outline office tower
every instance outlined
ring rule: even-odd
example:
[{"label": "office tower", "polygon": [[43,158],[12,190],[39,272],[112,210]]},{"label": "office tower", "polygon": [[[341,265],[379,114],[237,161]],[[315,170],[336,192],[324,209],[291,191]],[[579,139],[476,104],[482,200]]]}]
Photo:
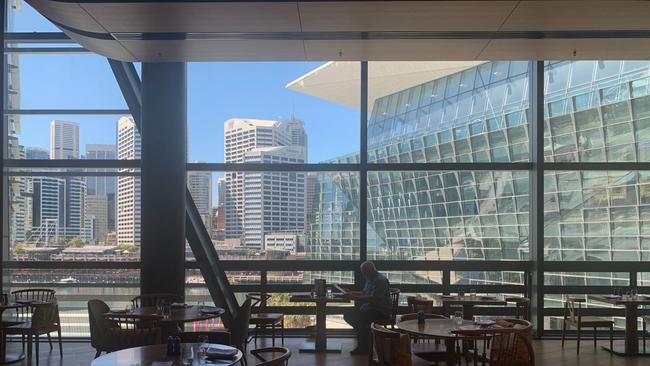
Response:
[{"label": "office tower", "polygon": [[74,122],[58,120],[53,120],[50,125],[50,159],[79,159],[80,154],[79,149],[79,127],[78,123]]},{"label": "office tower", "polygon": [[217,205],[219,206],[223,206],[225,202],[226,196],[226,179],[221,177],[217,179],[217,196],[218,200]]},{"label": "office tower", "polygon": [[[244,237],[246,246],[264,250],[264,235],[276,233],[294,233],[303,234],[305,227],[305,179],[306,173],[298,172],[247,172],[243,174],[244,200]],[[246,153],[245,163],[261,163],[265,164],[280,163],[304,163],[306,154],[304,147],[298,146],[276,146],[256,148]],[[297,242],[292,249],[297,248]]]},{"label": "office tower", "polygon": [[[116,200],[117,178],[109,176],[90,176],[86,178],[87,186],[87,195],[105,196],[107,201],[106,206],[107,211],[104,215],[106,218],[106,229],[99,229],[99,233],[106,231],[111,232],[116,230]],[[85,158],[90,160],[94,159],[101,160],[113,160],[117,159],[116,145],[110,144],[86,144],[85,149]],[[87,169],[91,171],[105,172],[111,169]],[[90,210],[96,211],[95,208],[89,207]],[[95,200],[93,202],[99,202]],[[99,224],[103,225],[103,222]]]},{"label": "office tower", "polygon": [[[518,61],[495,61],[438,70],[438,76],[412,80],[411,86],[397,87],[386,84],[375,90],[368,130],[368,163],[456,162],[528,162],[527,80],[529,63]],[[486,171],[368,172],[368,258],[380,259],[528,260],[528,171]],[[625,162],[647,161],[650,155],[649,90],[650,66],[649,61],[552,61],[546,63],[545,160],[553,162]],[[638,230],[638,220],[644,220],[650,213],[650,176],[644,171],[546,171],[544,179],[544,228],[546,260],[557,261],[641,261],[650,257],[647,237]],[[349,226],[358,226],[358,213],[353,205],[345,207],[358,193],[358,185],[348,173],[318,173],[316,212],[321,213],[307,255],[314,259],[339,259],[330,253],[352,252],[359,242],[343,239]],[[554,284],[615,285],[619,279],[608,272],[594,276],[584,273],[574,276],[547,272],[547,280]],[[474,273],[457,273],[464,283],[523,283],[523,275],[516,273]],[[335,216],[355,218],[348,224],[331,225],[329,215],[336,206],[342,209]],[[355,162],[357,155],[333,160],[337,162]],[[559,297],[545,299],[556,307],[562,307]]]},{"label": "office tower", "polygon": [[[211,214],[210,209],[212,205],[212,172],[196,171],[187,171],[187,186],[208,232],[211,232]],[[195,163],[201,163],[204,161],[195,161]]]},{"label": "office tower", "polygon": [[109,214],[108,205],[109,203],[107,195],[96,195],[88,194],[86,197],[86,218],[92,220],[92,238],[98,243],[105,243],[108,230],[108,212]]},{"label": "office tower", "polygon": [[[129,244],[140,245],[140,181],[139,177],[131,176],[120,176],[117,180],[117,244]],[[117,143],[117,156],[119,160],[136,159],[140,159],[141,149],[141,138],[134,121],[132,117],[123,117],[118,120]],[[119,172],[133,172],[133,169],[120,169]]]},{"label": "office tower", "polygon": [[[268,233],[263,226],[261,214],[277,217],[294,210],[299,210],[303,216],[300,223],[293,222],[287,228],[304,230],[304,174],[288,173],[269,174],[261,173],[227,172],[225,178],[226,185],[225,194],[225,239],[241,238],[244,245],[259,249],[263,248],[263,235]],[[226,163],[306,163],[306,134],[301,141],[304,132],[302,122],[295,120],[288,122],[248,119],[230,119],[224,123],[224,154]],[[278,200],[272,194],[290,193],[279,186],[288,183],[290,178],[293,185],[302,184],[301,188],[293,187],[291,193],[293,201],[282,207],[276,205],[263,208],[259,205]],[[273,222],[270,218],[267,228],[274,227]],[[301,145],[293,146],[294,139]],[[245,234],[244,227],[250,223]],[[277,192],[270,192],[273,188]],[[266,198],[261,197],[262,192]]]},{"label": "office tower", "polygon": [[66,183],[64,178],[54,177],[31,177],[31,192],[32,196],[31,213],[31,234],[29,240],[37,246],[50,246],[63,245],[65,241],[65,187]]}]

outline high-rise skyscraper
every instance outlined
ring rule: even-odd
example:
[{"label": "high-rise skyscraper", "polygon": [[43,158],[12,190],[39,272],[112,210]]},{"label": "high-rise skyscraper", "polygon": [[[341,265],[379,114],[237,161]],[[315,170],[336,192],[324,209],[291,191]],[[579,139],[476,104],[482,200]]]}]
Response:
[{"label": "high-rise skyscraper", "polygon": [[[117,244],[140,244],[140,201],[141,193],[140,181],[139,177],[129,176],[120,176],[117,180]],[[140,159],[141,149],[141,138],[134,121],[132,117],[123,117],[118,120],[117,143],[117,155],[119,160],[136,159]],[[126,168],[119,171],[121,172],[132,172],[133,169]]]},{"label": "high-rise skyscraper", "polygon": [[51,121],[50,130],[50,159],[79,159],[79,126],[76,122],[57,120]]},{"label": "high-rise skyscraper", "polygon": [[[106,213],[100,215],[107,220],[101,220],[95,223],[95,227],[93,231],[96,233],[103,233],[102,238],[95,237],[96,240],[103,241],[107,232],[114,232],[116,229],[116,196],[117,178],[109,176],[90,176],[86,178],[87,186],[87,195],[102,196],[106,199],[96,197],[87,201],[87,209],[96,213],[98,208],[88,206],[97,203],[106,208]],[[113,160],[117,159],[116,145],[112,144],[87,144],[85,147],[85,159],[108,160]],[[92,171],[108,171],[108,169],[88,169]]]},{"label": "high-rise skyscraper", "polygon": [[99,243],[105,243],[108,230],[108,195],[96,195],[88,194],[86,197],[86,217],[90,220],[92,220],[92,238]]},{"label": "high-rise skyscraper", "polygon": [[[305,182],[303,173],[269,173],[247,172],[227,172],[226,176],[225,209],[225,237],[229,239],[242,238],[246,246],[262,249],[264,241],[263,236],[274,231],[304,231]],[[225,163],[305,163],[307,154],[306,149],[307,140],[302,121],[294,119],[282,122],[266,120],[242,119],[230,119],[224,123],[225,146]],[[298,219],[283,220],[282,216],[291,213],[292,218],[297,211],[302,216]],[[283,194],[286,201],[279,203]]]},{"label": "high-rise skyscraper", "polygon": [[[208,231],[211,232],[211,214],[210,209],[212,205],[212,173],[203,171],[189,171],[187,174],[187,186],[191,194],[195,204]],[[202,161],[195,161],[195,163],[202,163]]]}]

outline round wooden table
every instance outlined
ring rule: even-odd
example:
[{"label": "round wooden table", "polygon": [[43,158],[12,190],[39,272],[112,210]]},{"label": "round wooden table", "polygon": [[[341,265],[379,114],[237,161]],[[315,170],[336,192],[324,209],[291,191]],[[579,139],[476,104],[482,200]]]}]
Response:
[{"label": "round wooden table", "polygon": [[[459,337],[452,331],[459,329],[454,319],[426,319],[424,324],[419,324],[417,320],[410,320],[397,323],[397,327],[404,332],[416,336],[424,336],[424,337],[440,339],[444,341],[447,350],[454,350],[457,337]],[[457,361],[457,353],[448,351],[446,363],[450,365],[455,365]],[[463,324],[459,326],[463,329],[479,329],[480,327],[474,325],[472,321],[463,320]]]},{"label": "round wooden table", "polygon": [[[180,323],[202,321],[220,317],[225,311],[224,309],[216,307],[204,307],[204,309],[214,310],[208,312],[202,311],[196,306],[187,306],[185,307],[172,307],[170,315],[168,319],[161,318],[159,322]],[[155,307],[140,307],[133,310],[132,314],[141,315],[153,315],[160,314]]]},{"label": "round wooden table", "polygon": [[[99,357],[92,361],[91,366],[116,366],[125,365],[127,366],[136,365],[150,366],[154,361],[165,362],[172,361],[174,365],[181,365],[181,356],[167,356],[167,344],[159,344],[153,345],[126,349],[109,353]],[[243,356],[242,352],[237,349],[237,353],[233,358],[211,361],[205,365],[226,366],[234,365],[239,362]],[[182,348],[186,346],[191,346],[195,347],[195,358],[192,365],[200,366],[200,361],[196,355],[199,347],[199,343],[183,343]],[[217,344],[209,344],[209,348],[217,348],[226,350],[235,349],[229,346]]]}]

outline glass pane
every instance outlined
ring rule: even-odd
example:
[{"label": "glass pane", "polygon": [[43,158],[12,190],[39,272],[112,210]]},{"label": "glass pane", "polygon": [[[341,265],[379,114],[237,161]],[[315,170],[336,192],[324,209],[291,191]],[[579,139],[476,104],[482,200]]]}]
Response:
[{"label": "glass pane", "polygon": [[[528,160],[527,122],[525,116],[527,105],[527,74],[521,72],[527,70],[527,61],[502,61],[494,63],[462,62],[455,68],[446,68],[447,63],[433,62],[369,62],[369,108],[371,112],[368,124],[368,161],[372,163],[390,163],[524,161]],[[420,94],[417,113],[409,112],[401,96],[416,92]],[[487,123],[492,134],[488,136],[486,130],[477,127]],[[436,92],[434,85],[445,85],[444,91]],[[507,139],[508,135],[517,135],[525,138]],[[487,75],[482,75],[481,68],[487,68]],[[395,109],[386,107],[396,103]],[[467,130],[471,127],[471,141]],[[491,120],[501,122],[491,124]],[[508,79],[509,68],[512,72]]]},{"label": "glass pane", "polygon": [[285,260],[302,259],[325,260],[346,260],[357,259],[359,255],[359,215],[358,211],[359,189],[358,174],[343,172],[219,172],[189,171],[188,176],[188,187],[221,258],[255,260]]},{"label": "glass pane", "polygon": [[[547,66],[545,73],[548,85],[545,101],[545,114],[548,118],[545,125],[545,135],[550,138],[551,144],[545,147],[545,161],[568,162],[635,162],[650,161],[650,135],[645,127],[650,109],[647,84],[650,79],[650,61],[635,61],[627,67],[621,68],[622,61],[564,61]],[[572,78],[568,86],[564,80],[565,72]]]},{"label": "glass pane", "polygon": [[544,223],[545,243],[545,259],[555,261],[646,261],[650,259],[650,244],[645,238],[650,227],[647,220],[650,210],[646,205],[650,202],[650,173],[645,171],[585,171],[581,172],[546,172],[545,182],[557,181],[557,191],[549,187],[545,187]]},{"label": "glass pane", "polygon": [[[6,293],[27,288],[50,288],[55,290],[61,319],[62,335],[66,337],[90,337],[87,304],[89,299],[103,299],[111,309],[122,309],[131,304],[130,300],[139,294],[140,280],[140,269],[13,269],[9,270],[5,269],[3,273],[3,288]],[[5,315],[9,315],[9,310]]]},{"label": "glass pane", "polygon": [[21,175],[7,177],[9,192],[9,260],[32,261],[138,261],[140,241],[140,178],[136,176],[75,176],[50,174],[38,176],[38,172],[22,172]]},{"label": "glass pane", "polygon": [[368,172],[368,258],[380,260],[523,260],[528,259],[528,172],[483,171],[451,172]]},{"label": "glass pane", "polygon": [[10,10],[7,15],[6,27],[8,31],[13,32],[60,32],[60,29],[31,7],[26,1],[18,0],[11,0],[6,2],[9,10]]},{"label": "glass pane", "polygon": [[[359,130],[360,62],[216,62],[212,63],[189,63],[188,68],[188,161],[246,163],[344,163],[356,161],[359,148]],[[403,95],[404,105],[416,105],[419,98],[414,90],[413,95]],[[414,108],[408,107],[411,114],[418,114]]]},{"label": "glass pane", "polygon": [[17,94],[16,101],[9,106],[14,109],[127,109],[126,104],[106,58],[92,53],[72,54],[44,54],[26,53],[9,55],[11,65],[10,72],[10,93]]},{"label": "glass pane", "polygon": [[11,128],[9,138],[8,159],[53,159],[128,160],[139,159],[141,147],[140,135],[131,116],[109,115],[14,115],[7,115]]}]

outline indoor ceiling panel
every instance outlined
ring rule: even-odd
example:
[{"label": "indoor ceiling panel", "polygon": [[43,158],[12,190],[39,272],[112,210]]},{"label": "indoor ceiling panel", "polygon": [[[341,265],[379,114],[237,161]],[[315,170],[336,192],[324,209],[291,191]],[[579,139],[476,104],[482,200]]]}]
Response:
[{"label": "indoor ceiling panel", "polygon": [[390,39],[386,40],[305,40],[305,53],[308,60],[334,60],[338,61],[353,60],[398,61],[408,60],[413,61],[424,61],[437,60],[441,61],[454,60],[476,60],[482,50],[487,44],[488,40],[419,40]]},{"label": "indoor ceiling panel", "polygon": [[609,30],[646,30],[650,28],[650,1],[574,1],[569,1],[521,1],[502,26],[501,31],[542,31]]},{"label": "indoor ceiling panel", "polygon": [[50,1],[44,1],[28,1],[30,5],[41,14],[55,23],[62,24],[68,27],[86,32],[101,33],[105,33],[106,30],[87,13],[78,3],[72,2]]},{"label": "indoor ceiling panel", "polygon": [[110,2],[82,2],[82,6],[101,24],[112,33],[119,32],[296,32],[300,31],[299,16],[295,2],[230,2],[161,2],[157,3],[137,2],[130,3]]},{"label": "indoor ceiling panel", "polygon": [[232,61],[265,60],[271,61],[282,60],[304,60],[304,50],[302,41],[290,40],[186,40],[167,41],[140,40],[136,41],[120,41],[138,60],[146,60],[152,62],[201,61]]},{"label": "indoor ceiling panel", "polygon": [[488,60],[551,60],[580,59],[584,60],[605,59],[650,59],[650,39],[644,39],[518,39],[502,39],[498,40],[492,40],[478,57]]},{"label": "indoor ceiling panel", "polygon": [[496,31],[505,20],[516,5],[517,1],[373,1],[356,1],[322,2],[302,1],[299,5],[302,30],[306,32],[335,31],[488,31]]}]

